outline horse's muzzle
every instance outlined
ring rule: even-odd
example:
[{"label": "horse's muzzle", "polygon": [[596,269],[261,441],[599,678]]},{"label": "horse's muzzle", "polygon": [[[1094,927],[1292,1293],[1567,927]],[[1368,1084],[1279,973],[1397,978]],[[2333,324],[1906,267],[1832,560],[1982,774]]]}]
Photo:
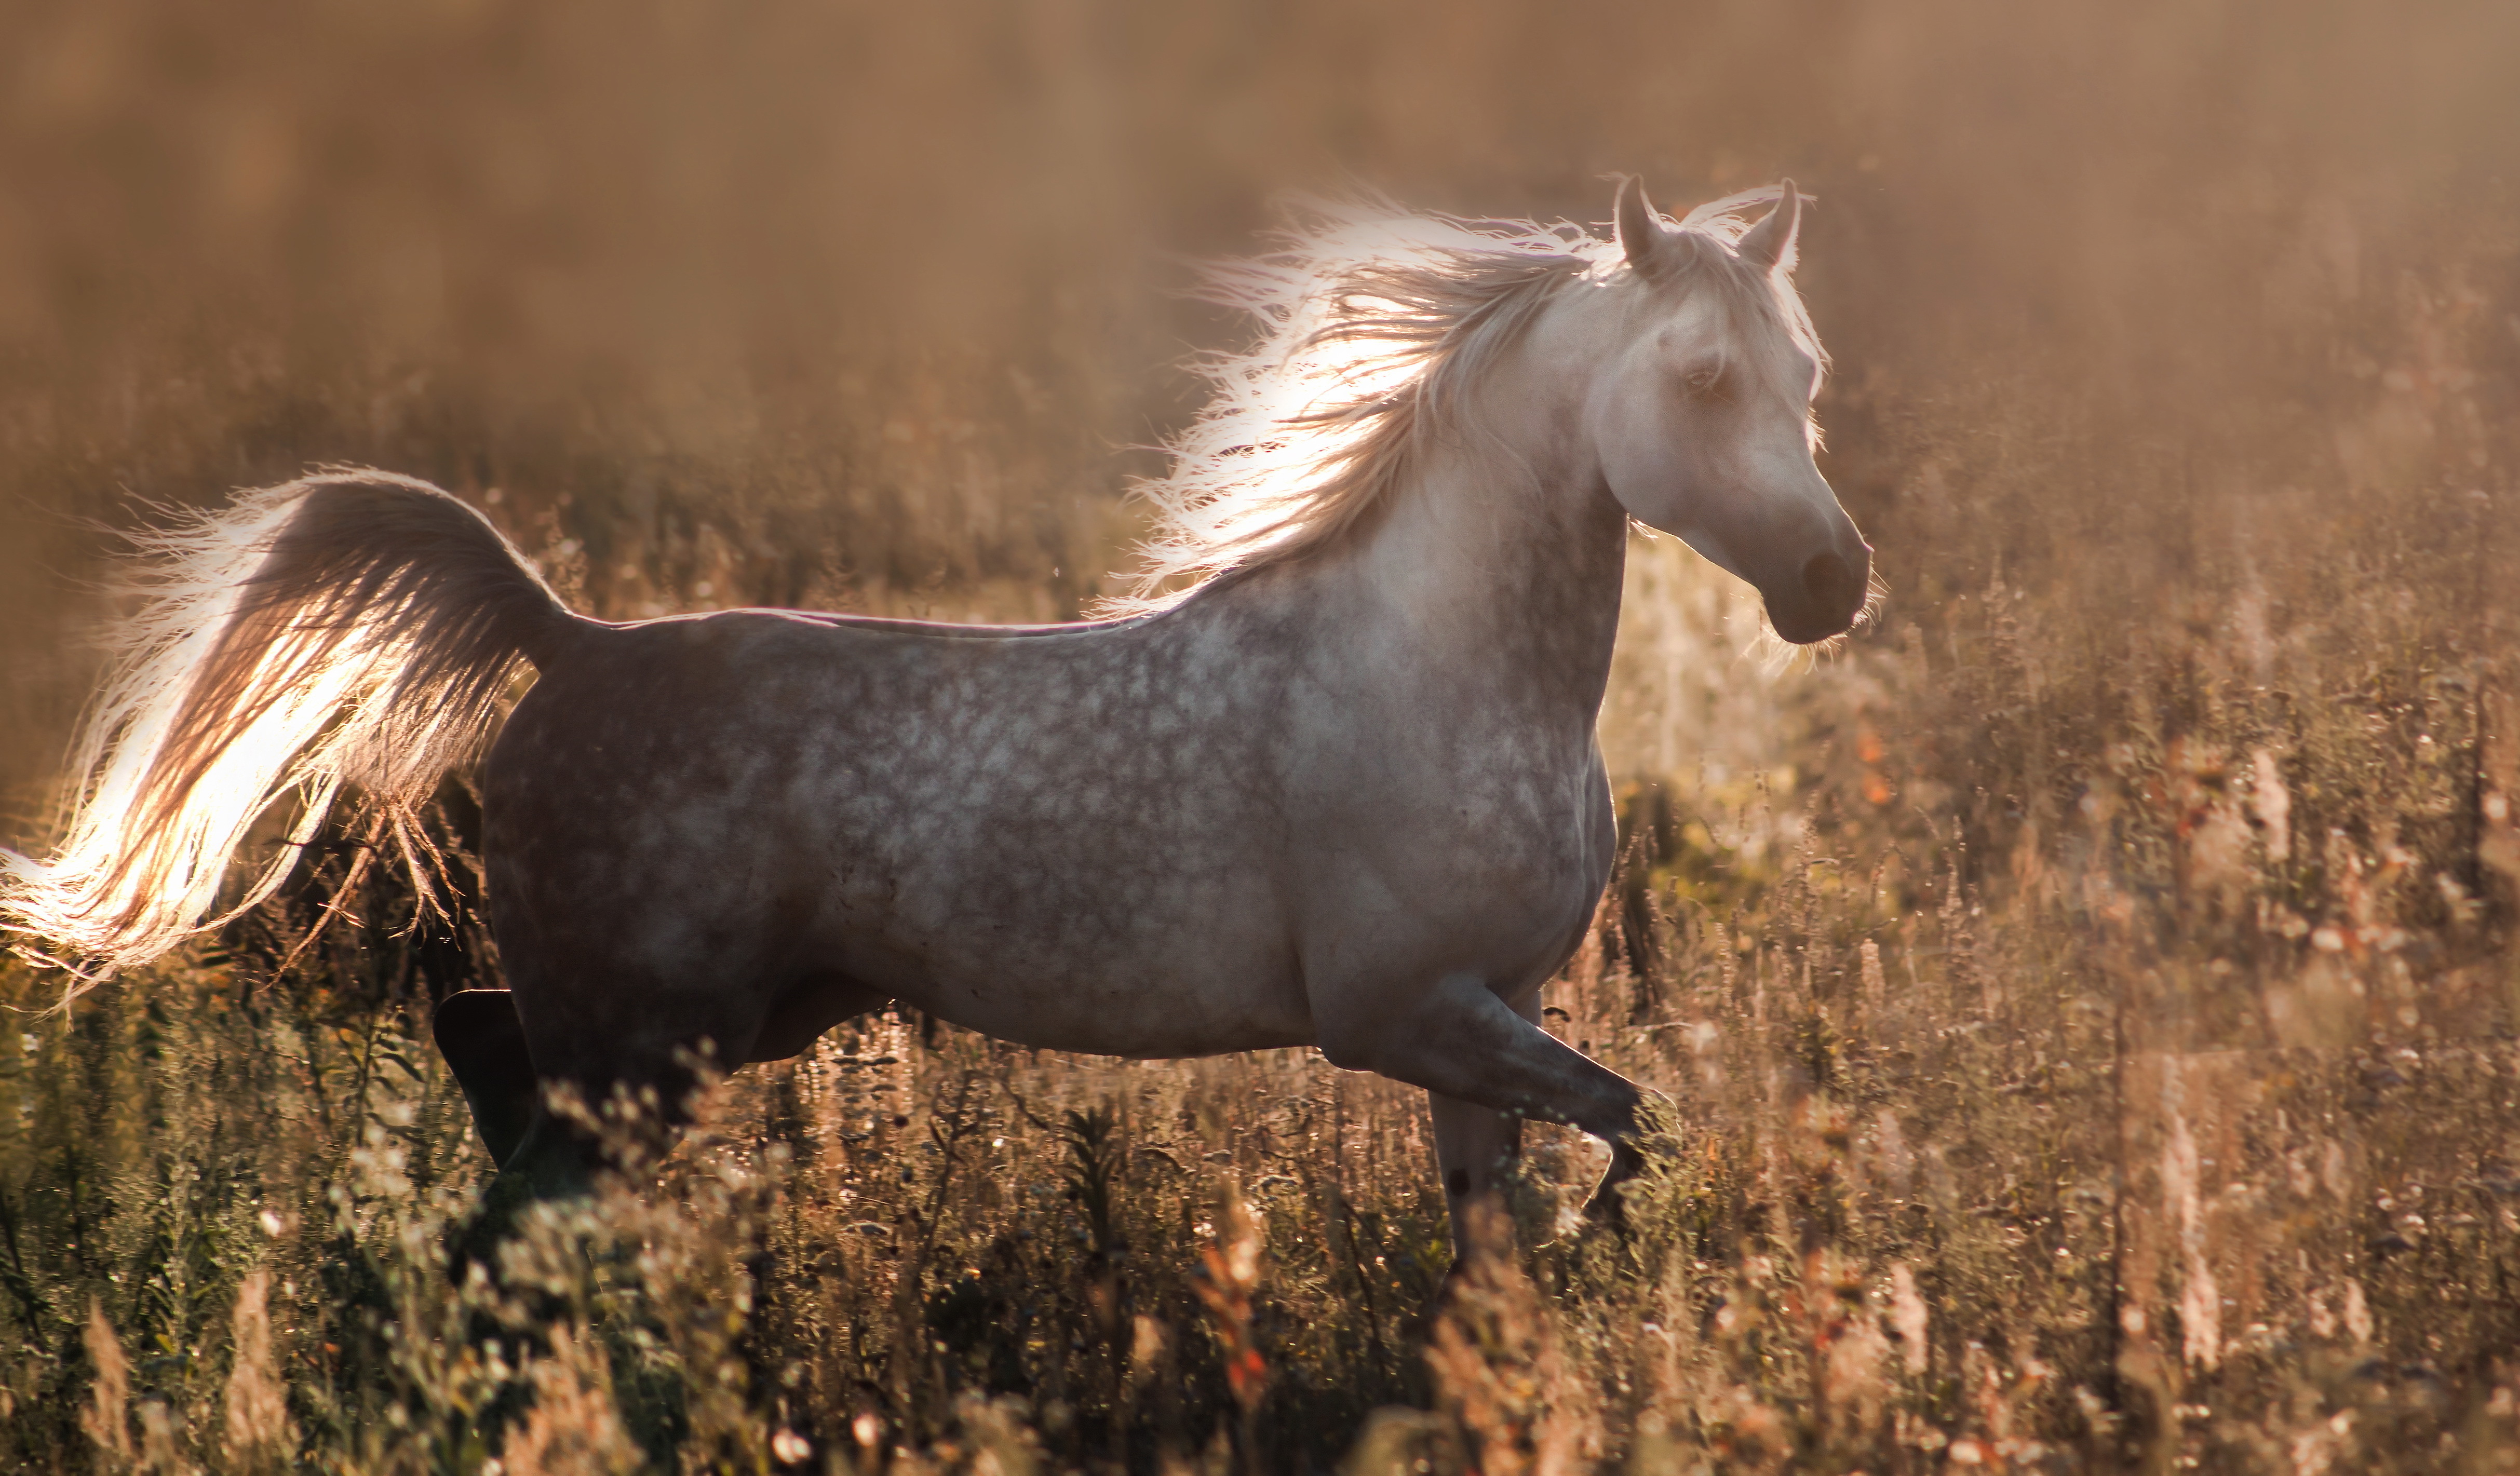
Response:
[{"label": "horse's muzzle", "polygon": [[1770,622],[1779,637],[1794,644],[1813,644],[1841,634],[1850,628],[1864,607],[1868,588],[1870,549],[1860,544],[1853,561],[1832,551],[1812,556],[1802,566],[1799,589],[1771,591],[1766,599]]}]

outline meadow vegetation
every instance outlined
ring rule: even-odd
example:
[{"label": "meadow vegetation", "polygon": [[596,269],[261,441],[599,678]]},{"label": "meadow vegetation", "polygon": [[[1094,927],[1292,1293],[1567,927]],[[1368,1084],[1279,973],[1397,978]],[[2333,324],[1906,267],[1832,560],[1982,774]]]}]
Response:
[{"label": "meadow vegetation", "polygon": [[[1668,540],[1638,540],[1605,733],[1624,853],[1596,928],[1548,996],[1552,1029],[1671,1098],[1624,1240],[1580,1232],[1571,1214],[1604,1156],[1575,1134],[1537,1128],[1491,1262],[1430,1321],[1449,1249],[1421,1096],[1296,1051],[1145,1065],[1024,1051],[894,1011],[714,1088],[697,1133],[636,1183],[531,1226],[504,1289],[448,1278],[446,1241],[489,1169],[426,1028],[432,1001],[498,977],[479,917],[415,920],[411,889],[321,845],[283,896],[184,954],[58,1007],[62,976],[22,959],[0,979],[0,1459],[24,1470],[1223,1472],[2520,1471],[2520,694],[2506,569],[2520,546],[2519,22],[2498,6],[2139,2],[2029,15],[1974,0],[1615,7],[767,6],[738,22],[672,7],[253,4],[210,15],[115,0],[0,18],[21,76],[0,142],[0,839],[38,844],[111,593],[93,587],[114,526],[338,459],[432,476],[485,507],[584,607],[612,618],[758,602],[1001,620],[1071,617],[1117,585],[1136,524],[1122,491],[1192,391],[1168,362],[1233,329],[1171,297],[1171,253],[1244,249],[1273,190],[1361,177],[1430,207],[1597,218],[1625,167],[1673,205],[1788,173],[1817,194],[1800,277],[1839,367],[1820,405],[1831,475],[1890,586],[1877,621],[1818,660],[1778,661],[1748,598]],[[451,783],[435,818],[464,881],[478,811]]]}]

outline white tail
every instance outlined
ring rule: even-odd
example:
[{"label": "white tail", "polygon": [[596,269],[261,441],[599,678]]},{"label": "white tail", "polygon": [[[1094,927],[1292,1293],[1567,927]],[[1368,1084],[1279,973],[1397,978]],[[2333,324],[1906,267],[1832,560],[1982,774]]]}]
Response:
[{"label": "white tail", "polygon": [[[148,961],[268,896],[282,881],[346,783],[359,791],[372,841],[390,841],[412,867],[427,899],[433,854],[416,816],[443,774],[474,751],[521,656],[547,660],[576,622],[522,557],[481,514],[427,482],[371,470],[340,470],[240,495],[227,510],[145,538],[147,604],[118,638],[113,671],[83,722],[62,839],[44,860],[0,849],[0,925],[26,936],[20,951],[96,976]],[[258,817],[293,791],[299,797],[287,847],[260,869],[229,913],[210,918],[232,860]]]}]

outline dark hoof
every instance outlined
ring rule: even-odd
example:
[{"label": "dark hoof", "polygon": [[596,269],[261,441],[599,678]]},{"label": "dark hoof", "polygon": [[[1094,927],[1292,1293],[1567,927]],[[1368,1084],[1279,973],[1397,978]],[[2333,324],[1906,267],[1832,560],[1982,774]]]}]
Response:
[{"label": "dark hoof", "polygon": [[1586,1206],[1582,1215],[1585,1231],[1596,1233],[1606,1232],[1625,1239],[1632,1230],[1622,1195],[1614,1191],[1603,1191],[1597,1194]]},{"label": "dark hoof", "polygon": [[1643,1154],[1626,1143],[1613,1144],[1613,1159],[1582,1214],[1588,1227],[1610,1231],[1625,1239],[1632,1230],[1624,1189],[1646,1166]]}]

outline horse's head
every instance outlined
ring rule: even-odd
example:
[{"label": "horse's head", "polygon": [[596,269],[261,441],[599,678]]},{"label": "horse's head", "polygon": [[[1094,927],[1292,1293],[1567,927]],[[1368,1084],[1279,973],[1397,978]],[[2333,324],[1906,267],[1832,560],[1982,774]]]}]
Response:
[{"label": "horse's head", "polygon": [[1633,178],[1619,192],[1615,220],[1628,270],[1602,286],[1622,297],[1618,344],[1594,364],[1584,408],[1587,426],[1610,489],[1631,516],[1672,534],[1760,591],[1775,632],[1797,645],[1822,641],[1847,631],[1866,605],[1870,550],[1815,466],[1811,403],[1821,380],[1822,358],[1789,284],[1801,203],[1789,181],[1777,207],[1729,247],[1713,234],[1665,225]]}]

